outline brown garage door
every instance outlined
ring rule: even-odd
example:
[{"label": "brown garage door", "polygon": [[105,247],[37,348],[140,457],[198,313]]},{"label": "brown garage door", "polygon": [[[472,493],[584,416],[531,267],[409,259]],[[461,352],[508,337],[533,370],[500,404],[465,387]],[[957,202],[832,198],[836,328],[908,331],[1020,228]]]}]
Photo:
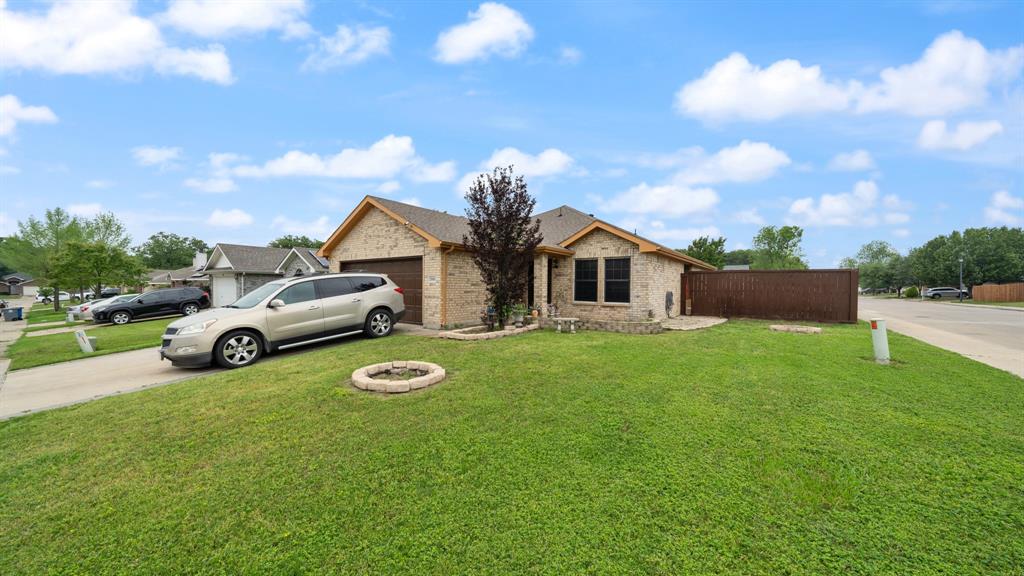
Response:
[{"label": "brown garage door", "polygon": [[414,258],[366,260],[341,262],[341,271],[361,270],[387,274],[389,278],[404,290],[404,300],[406,312],[401,322],[422,324],[422,257]]}]

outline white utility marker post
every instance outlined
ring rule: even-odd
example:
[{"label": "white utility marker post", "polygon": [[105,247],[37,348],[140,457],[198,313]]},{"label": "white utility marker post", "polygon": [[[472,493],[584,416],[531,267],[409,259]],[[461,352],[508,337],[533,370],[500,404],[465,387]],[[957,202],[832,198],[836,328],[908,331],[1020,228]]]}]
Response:
[{"label": "white utility marker post", "polygon": [[66,321],[70,323],[75,321],[75,318],[73,313],[69,311],[66,316]]},{"label": "white utility marker post", "polygon": [[91,337],[87,336],[84,330],[78,330],[74,333],[77,342],[82,352],[88,354],[95,352],[95,337]]},{"label": "white utility marker post", "polygon": [[885,320],[878,318],[871,318],[870,324],[872,335],[874,354],[877,363],[885,365],[889,365],[890,357]]}]

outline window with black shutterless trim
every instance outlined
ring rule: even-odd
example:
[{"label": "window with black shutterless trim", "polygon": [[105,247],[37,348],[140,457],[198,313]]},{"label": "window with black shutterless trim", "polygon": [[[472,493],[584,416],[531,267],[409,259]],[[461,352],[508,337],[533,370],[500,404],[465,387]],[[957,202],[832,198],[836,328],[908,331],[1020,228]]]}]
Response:
[{"label": "window with black shutterless trim", "polygon": [[605,302],[620,303],[628,303],[630,300],[630,258],[607,258],[604,260],[605,272],[605,285],[604,298]]},{"label": "window with black shutterless trim", "polygon": [[577,259],[575,263],[574,290],[574,300],[584,302],[597,302],[598,272],[598,263],[596,259],[581,260]]}]

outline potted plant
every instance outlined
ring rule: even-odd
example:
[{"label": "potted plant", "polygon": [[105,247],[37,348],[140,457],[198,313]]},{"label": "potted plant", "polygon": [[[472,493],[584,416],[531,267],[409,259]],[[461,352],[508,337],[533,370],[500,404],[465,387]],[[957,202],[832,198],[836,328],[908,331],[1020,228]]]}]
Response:
[{"label": "potted plant", "polygon": [[527,312],[526,306],[521,303],[517,303],[511,307],[511,311],[515,325],[518,329],[523,327],[524,318]]}]

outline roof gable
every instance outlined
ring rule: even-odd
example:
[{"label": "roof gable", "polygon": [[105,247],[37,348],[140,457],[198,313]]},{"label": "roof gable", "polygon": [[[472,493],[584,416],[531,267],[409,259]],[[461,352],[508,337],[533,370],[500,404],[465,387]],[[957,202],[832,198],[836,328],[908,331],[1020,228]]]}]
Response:
[{"label": "roof gable", "polygon": [[277,267],[276,272],[283,274],[288,263],[294,259],[298,259],[302,261],[309,270],[315,272],[323,272],[329,269],[329,264],[316,255],[316,249],[305,247],[293,247],[285,256]]},{"label": "roof gable", "polygon": [[238,272],[246,272],[274,274],[280,262],[289,253],[291,249],[231,244],[217,244],[204,271],[229,269]]},{"label": "roof gable", "polygon": [[562,245],[567,248],[584,237],[596,230],[602,230],[626,240],[637,244],[641,253],[654,253],[707,270],[717,270],[717,268],[707,263],[627,231],[601,220],[594,221],[565,240]]}]

